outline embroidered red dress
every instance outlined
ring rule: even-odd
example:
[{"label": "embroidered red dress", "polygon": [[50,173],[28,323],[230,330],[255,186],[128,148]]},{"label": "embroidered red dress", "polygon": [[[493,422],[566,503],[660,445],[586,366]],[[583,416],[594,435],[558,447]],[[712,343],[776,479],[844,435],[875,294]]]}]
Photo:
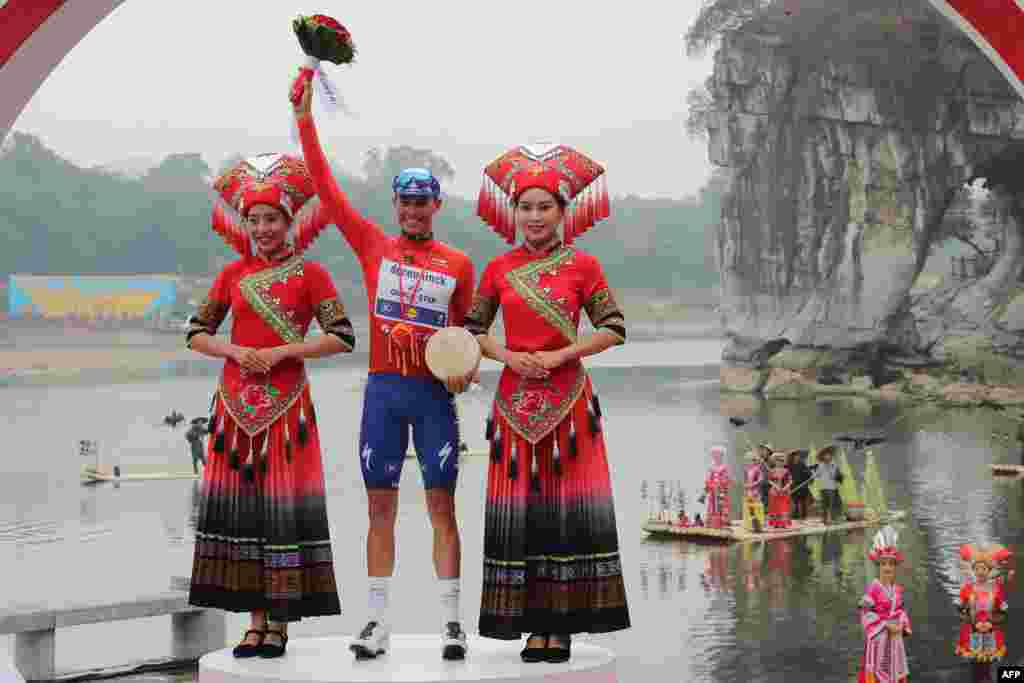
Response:
[{"label": "embroidered red dress", "polygon": [[[502,372],[486,434],[491,443],[485,522],[483,589],[479,633],[487,638],[516,639],[524,632],[560,633],[609,632],[630,627],[621,565],[607,456],[601,429],[601,412],[588,375],[579,360],[552,370],[546,379],[524,378],[507,366]],[[464,326],[475,334],[486,334],[501,307],[508,349],[526,352],[561,349],[576,341],[581,309],[586,311],[595,328],[605,329],[625,340],[624,318],[609,289],[598,260],[575,248],[558,245],[541,255],[520,246],[488,263]]]},{"label": "embroidered red dress", "polygon": [[[204,469],[189,604],[241,612],[267,610],[270,621],[298,621],[301,617],[340,614],[324,492],[324,478],[318,430],[304,362],[295,358],[280,362],[268,373],[250,373],[228,358],[214,397],[207,464]],[[352,328],[328,273],[319,264],[291,254],[282,261],[271,263],[260,257],[243,258],[228,265],[215,280],[206,300],[190,321],[188,340],[201,331],[213,336],[230,310],[232,316],[231,343],[245,347],[266,348],[303,341],[314,317],[326,333],[336,335],[350,352],[355,344]]]},{"label": "embroidered red dress", "polygon": [[[1007,655],[1004,631],[1008,607],[1003,580],[990,578],[983,583],[968,579],[962,586],[958,598],[955,602],[962,619],[959,635],[955,648],[955,654],[964,659],[980,663],[986,663],[998,661]],[[992,624],[991,630],[984,632],[977,630],[977,624],[985,622]]]},{"label": "embroidered red dress", "polygon": [[770,487],[769,492],[767,515],[768,519],[768,526],[772,528],[787,528],[791,527],[790,513],[792,477],[788,469],[782,466],[775,466],[770,471],[768,477]]}]

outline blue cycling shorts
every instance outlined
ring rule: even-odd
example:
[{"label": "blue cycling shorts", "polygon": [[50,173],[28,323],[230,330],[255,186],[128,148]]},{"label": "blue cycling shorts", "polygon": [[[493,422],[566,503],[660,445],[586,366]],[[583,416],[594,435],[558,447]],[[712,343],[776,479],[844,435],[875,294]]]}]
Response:
[{"label": "blue cycling shorts", "polygon": [[443,384],[432,378],[403,376],[395,373],[369,373],[365,391],[360,438],[361,468],[366,489],[398,488],[403,464],[408,447],[410,426],[425,489],[442,488],[454,493],[457,481],[460,439],[454,397]]}]

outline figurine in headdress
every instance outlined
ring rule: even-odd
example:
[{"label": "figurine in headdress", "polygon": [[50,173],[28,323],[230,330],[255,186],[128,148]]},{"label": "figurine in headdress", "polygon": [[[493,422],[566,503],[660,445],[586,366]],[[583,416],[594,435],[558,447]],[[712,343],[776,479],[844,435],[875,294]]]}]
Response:
[{"label": "figurine in headdress", "polygon": [[761,486],[766,477],[758,452],[754,449],[747,453],[748,463],[744,469],[744,487],[743,518],[744,528],[749,531],[758,532],[763,531],[765,522],[765,511],[761,496]]},{"label": "figurine in headdress", "polygon": [[722,446],[713,446],[710,451],[712,464],[706,475],[705,480],[704,494],[706,498],[706,508],[705,523],[710,528],[730,528],[731,504],[729,491],[732,481],[728,466],[722,461],[726,449]]},{"label": "figurine in headdress", "polygon": [[[204,355],[225,360],[208,427],[211,437],[203,479],[189,604],[251,614],[251,626],[233,654],[239,657],[276,657],[285,654],[288,624],[304,617],[340,614],[325,500],[321,449],[305,360],[354,350],[354,332],[327,269],[303,254],[326,224],[308,170],[302,160],[285,154],[266,154],[240,162],[216,180],[212,228],[241,255],[218,274],[205,300],[190,319],[185,345]],[[232,318],[230,339],[222,339],[216,332],[230,311]],[[325,334],[307,341],[311,321],[316,320]]]},{"label": "figurine in headdress", "polygon": [[954,653],[972,663],[975,682],[991,680],[991,665],[1006,656],[1005,627],[1008,607],[1004,581],[994,576],[997,571],[1009,565],[1010,552],[1000,545],[980,546],[965,543],[960,550],[960,559],[970,570],[955,602],[962,622]]},{"label": "figurine in headdress", "polygon": [[879,576],[868,585],[860,602],[860,619],[864,632],[864,649],[858,674],[858,683],[903,683],[910,677],[904,639],[912,633],[910,620],[903,601],[903,587],[895,582],[896,570],[904,558],[898,547],[898,533],[890,525],[876,533],[868,557],[878,565]]},{"label": "figurine in headdress", "polygon": [[[572,633],[617,631],[630,626],[621,562],[600,402],[581,359],[626,342],[625,319],[598,259],[574,246],[574,239],[610,214],[603,167],[572,147],[546,144],[515,147],[485,167],[477,214],[511,245],[521,233],[523,243],[487,263],[464,326],[477,337],[484,355],[504,364],[486,431],[492,451],[486,498],[483,585],[479,633],[486,638],[512,639],[531,632],[521,656],[527,662],[568,660]],[[504,325],[504,344],[488,333],[500,308]],[[595,331],[588,335],[579,335],[580,316],[585,312]]]},{"label": "figurine in headdress", "polygon": [[790,528],[792,476],[786,466],[786,453],[779,451],[772,454],[772,468],[769,472],[768,479],[770,487],[767,514],[769,528]]}]

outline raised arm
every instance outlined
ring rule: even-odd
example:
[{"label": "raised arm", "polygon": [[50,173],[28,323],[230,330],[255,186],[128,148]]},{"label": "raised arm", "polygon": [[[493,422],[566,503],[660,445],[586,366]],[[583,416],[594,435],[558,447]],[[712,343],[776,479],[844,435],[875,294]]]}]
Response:
[{"label": "raised arm", "polygon": [[307,76],[302,73],[294,80],[292,92],[293,107],[305,162],[314,180],[320,200],[334,223],[361,260],[375,245],[387,238],[377,225],[365,219],[351,203],[347,196],[338,185],[322,150],[310,108],[312,92]]}]

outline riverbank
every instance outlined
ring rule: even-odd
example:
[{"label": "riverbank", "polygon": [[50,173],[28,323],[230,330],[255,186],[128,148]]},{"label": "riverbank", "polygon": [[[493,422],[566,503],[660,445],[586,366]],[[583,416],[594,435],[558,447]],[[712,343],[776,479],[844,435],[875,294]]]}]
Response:
[{"label": "riverbank", "polygon": [[875,401],[882,400],[940,407],[995,407],[1024,417],[1024,383],[1015,382],[1007,373],[989,374],[966,368],[954,361],[926,367],[886,367],[874,377],[863,368],[851,367],[833,373],[833,367],[807,362],[806,356],[797,363],[793,353],[779,358],[773,358],[762,367],[723,362],[720,372],[722,392],[736,394],[755,394],[768,399],[802,399],[826,397],[859,397]]}]

